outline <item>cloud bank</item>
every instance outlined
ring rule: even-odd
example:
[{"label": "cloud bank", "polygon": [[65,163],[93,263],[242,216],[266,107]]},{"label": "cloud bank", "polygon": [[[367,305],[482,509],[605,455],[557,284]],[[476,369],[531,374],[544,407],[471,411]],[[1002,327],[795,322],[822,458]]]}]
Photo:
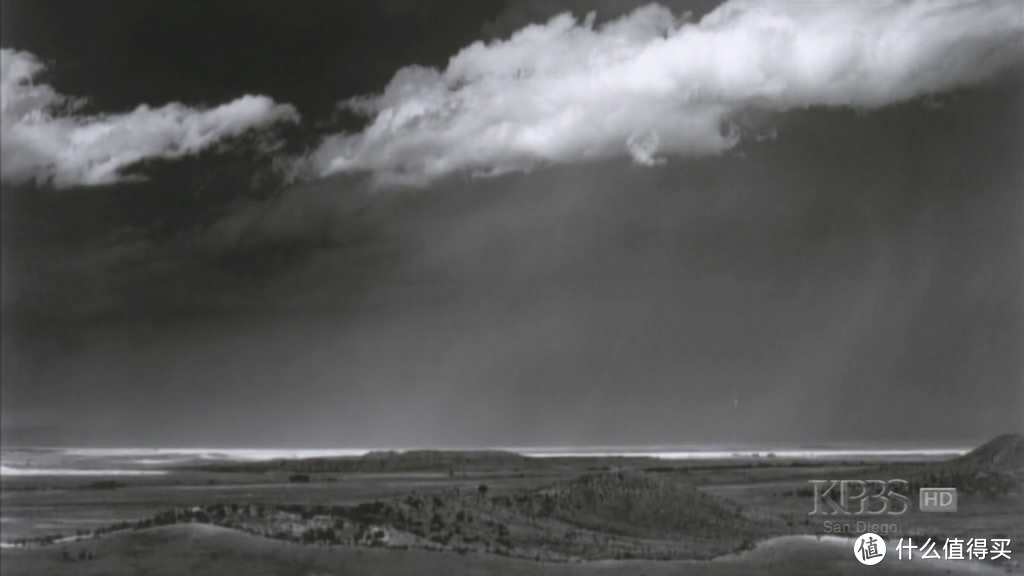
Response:
[{"label": "cloud bank", "polygon": [[298,114],[291,105],[278,104],[268,97],[247,95],[214,108],[204,109],[172,103],[156,108],[142,105],[130,112],[119,114],[79,115],[81,100],[62,95],[46,84],[34,84],[34,80],[45,68],[38,58],[27,52],[3,49],[0,53],[0,175],[5,182],[50,182],[58,188],[110,184],[134,177],[123,173],[124,169],[143,160],[160,158],[171,159],[197,153],[225,139],[278,122],[298,122]]},{"label": "cloud bank", "polygon": [[456,172],[491,175],[543,165],[627,156],[643,166],[659,163],[666,157],[717,154],[737,144],[743,135],[729,120],[744,109],[782,111],[813,106],[875,108],[982,81],[1024,56],[1024,13],[1018,0],[971,1],[767,2],[736,0],[723,4],[696,23],[687,22],[660,5],[650,5],[597,27],[592,14],[580,21],[569,14],[558,15],[544,24],[526,26],[504,41],[474,43],[453,56],[444,70],[411,65],[398,71],[382,93],[345,101],[343,106],[369,119],[364,131],[327,137],[302,166],[315,174],[370,173],[385,181],[419,184]]}]

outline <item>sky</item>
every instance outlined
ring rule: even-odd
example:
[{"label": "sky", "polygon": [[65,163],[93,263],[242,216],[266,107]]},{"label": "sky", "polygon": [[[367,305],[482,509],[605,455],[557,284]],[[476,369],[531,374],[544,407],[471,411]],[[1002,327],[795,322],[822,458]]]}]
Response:
[{"label": "sky", "polygon": [[630,0],[384,2],[97,2],[1,0],[0,419],[4,444],[262,447],[394,447],[891,442],[964,444],[1024,427],[1024,4],[1017,2],[667,2],[656,6]]}]

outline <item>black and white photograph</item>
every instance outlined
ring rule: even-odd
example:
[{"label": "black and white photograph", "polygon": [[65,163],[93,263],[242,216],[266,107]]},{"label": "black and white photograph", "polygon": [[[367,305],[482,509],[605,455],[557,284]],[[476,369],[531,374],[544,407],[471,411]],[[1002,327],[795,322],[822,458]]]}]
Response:
[{"label": "black and white photograph", "polygon": [[1006,575],[1024,572],[1024,0],[0,0],[0,571],[5,576],[575,576]]}]

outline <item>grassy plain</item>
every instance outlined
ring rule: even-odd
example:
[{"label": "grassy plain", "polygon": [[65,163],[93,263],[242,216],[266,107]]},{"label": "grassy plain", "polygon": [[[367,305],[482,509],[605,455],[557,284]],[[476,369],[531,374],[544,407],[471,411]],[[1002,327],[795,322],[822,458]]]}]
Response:
[{"label": "grassy plain", "polygon": [[[642,458],[525,459],[501,454],[453,454],[375,455],[371,458],[301,462],[287,461],[179,468],[164,476],[105,479],[4,477],[1,498],[3,541],[104,532],[78,541],[3,549],[2,574],[285,574],[308,575],[347,574],[552,574],[656,575],[661,574],[862,574],[849,542],[828,535],[854,537],[866,530],[854,518],[808,517],[813,501],[807,480],[841,478],[911,478],[916,484],[957,483],[963,487],[958,511],[949,515],[918,512],[869,520],[884,525],[893,546],[899,537],[1009,538],[1018,548],[1024,534],[1024,496],[1021,492],[1018,436],[952,461],[872,461],[826,462],[775,458],[671,461]],[[1021,573],[1021,564],[1016,557],[1009,562],[886,562],[872,569],[877,573]],[[103,532],[119,522],[121,530]]]}]

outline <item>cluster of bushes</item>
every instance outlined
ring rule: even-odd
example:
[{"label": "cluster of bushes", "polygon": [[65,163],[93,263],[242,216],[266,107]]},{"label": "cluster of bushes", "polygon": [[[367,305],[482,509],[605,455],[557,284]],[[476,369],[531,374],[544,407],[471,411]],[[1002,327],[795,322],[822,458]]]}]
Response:
[{"label": "cluster of bushes", "polygon": [[127,485],[120,482],[112,480],[100,480],[80,486],[80,489],[85,490],[111,490],[123,488]]},{"label": "cluster of bushes", "polygon": [[342,543],[336,531],[330,527],[325,527],[321,528],[315,527],[304,530],[300,538],[302,543],[307,544],[315,544],[319,543],[334,544],[338,544]]},{"label": "cluster of bushes", "polygon": [[72,555],[66,548],[61,550],[61,557],[64,562],[83,561],[93,560],[95,557],[93,553],[87,549],[84,548],[80,550],[77,555]]}]

